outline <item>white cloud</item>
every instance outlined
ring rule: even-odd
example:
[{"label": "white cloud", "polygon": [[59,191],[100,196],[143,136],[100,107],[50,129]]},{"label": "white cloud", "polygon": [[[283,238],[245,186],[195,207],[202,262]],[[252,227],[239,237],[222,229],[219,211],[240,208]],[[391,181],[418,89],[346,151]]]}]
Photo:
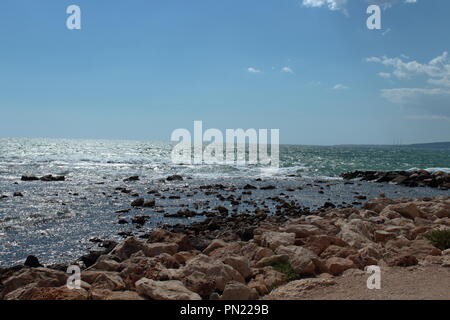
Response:
[{"label": "white cloud", "polygon": [[365,59],[368,62],[378,63],[393,69],[392,74],[399,79],[408,79],[417,76],[424,76],[428,77],[428,83],[439,86],[445,86],[450,87],[450,62],[447,51],[443,53],[443,54],[426,63],[420,63],[416,61],[404,61],[405,57],[389,58],[385,56],[381,57],[372,57]]},{"label": "white cloud", "polygon": [[348,89],[348,87],[342,84],[337,84],[332,88],[335,90]]},{"label": "white cloud", "polygon": [[288,73],[294,73],[294,71],[289,67],[284,67],[280,70],[283,72]]},{"label": "white cloud", "polygon": [[[326,7],[330,10],[335,11],[340,10],[346,13],[346,6],[349,0],[302,0],[302,5],[306,7],[318,8],[322,7]],[[386,8],[391,6],[395,3],[401,0],[367,0],[368,3],[380,5]],[[416,3],[418,0],[403,0],[400,2],[409,3]],[[351,0],[355,2],[357,0]]]},{"label": "white cloud", "polygon": [[247,72],[252,73],[261,73],[261,70],[251,67],[249,67],[248,69],[247,67]]},{"label": "white cloud", "polygon": [[387,100],[408,109],[425,110],[434,116],[441,117],[446,117],[450,115],[450,61],[448,53],[444,52],[443,54],[425,63],[423,63],[413,60],[404,55],[396,58],[382,57],[371,57],[366,59],[367,62],[377,63],[382,65],[387,68],[391,69],[392,73],[379,72],[378,76],[387,77],[387,74],[400,80],[411,79],[416,77],[425,78],[423,87],[412,88],[399,88],[385,89],[381,90],[381,96]]},{"label": "white cloud", "polygon": [[383,72],[379,72],[378,75],[383,78],[390,78],[391,76],[391,74],[389,73]]}]

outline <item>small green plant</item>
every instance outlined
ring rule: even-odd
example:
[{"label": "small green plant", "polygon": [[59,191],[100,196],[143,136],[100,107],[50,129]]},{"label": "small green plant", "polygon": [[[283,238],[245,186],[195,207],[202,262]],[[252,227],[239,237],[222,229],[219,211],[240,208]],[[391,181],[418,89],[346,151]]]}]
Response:
[{"label": "small green plant", "polygon": [[287,280],[288,282],[300,279],[300,275],[299,275],[288,261],[281,261],[283,262],[278,262],[271,265],[275,270],[286,275],[287,276]]},{"label": "small green plant", "polygon": [[424,235],[425,238],[430,241],[433,245],[441,250],[445,250],[450,248],[450,230],[435,230],[429,232]]}]

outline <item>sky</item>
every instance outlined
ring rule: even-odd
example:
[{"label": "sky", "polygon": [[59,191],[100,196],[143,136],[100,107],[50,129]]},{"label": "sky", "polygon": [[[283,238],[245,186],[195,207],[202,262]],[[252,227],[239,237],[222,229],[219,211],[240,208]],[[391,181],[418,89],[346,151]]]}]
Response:
[{"label": "sky", "polygon": [[[235,128],[280,129],[280,143],[322,145],[416,143],[450,141],[450,37],[449,0],[127,0],[1,0],[0,5],[0,137],[90,138],[95,139],[132,139],[152,141],[169,141],[172,131],[178,128],[193,130],[193,120],[202,120],[204,128],[231,129]],[[369,30],[366,25],[368,5],[376,3],[381,6],[381,30]],[[81,8],[81,30],[69,30],[66,25],[68,6],[75,4]]]}]

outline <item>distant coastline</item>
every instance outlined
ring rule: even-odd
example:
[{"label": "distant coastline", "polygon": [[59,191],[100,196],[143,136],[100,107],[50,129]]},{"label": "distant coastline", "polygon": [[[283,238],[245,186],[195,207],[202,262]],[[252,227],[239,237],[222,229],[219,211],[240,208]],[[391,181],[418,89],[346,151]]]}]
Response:
[{"label": "distant coastline", "polygon": [[385,145],[357,144],[346,144],[334,145],[332,146],[339,147],[359,147],[382,148],[397,148],[416,149],[420,149],[443,150],[450,150],[450,142],[436,142],[432,143],[419,143],[415,144],[395,145]]}]

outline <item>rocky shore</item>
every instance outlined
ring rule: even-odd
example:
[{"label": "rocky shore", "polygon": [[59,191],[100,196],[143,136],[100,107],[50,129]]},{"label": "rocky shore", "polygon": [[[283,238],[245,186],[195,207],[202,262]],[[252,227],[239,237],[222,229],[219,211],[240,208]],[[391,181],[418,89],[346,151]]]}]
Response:
[{"label": "rocky shore", "polygon": [[[92,252],[77,261],[82,268],[80,289],[69,289],[66,285],[68,276],[65,265],[43,267],[36,258],[29,257],[25,265],[0,270],[0,299],[13,300],[188,300],[211,299],[215,300],[284,299],[307,297],[307,293],[316,288],[332,288],[340,277],[362,272],[369,265],[387,266],[400,269],[415,266],[433,265],[446,270],[450,267],[449,235],[450,231],[450,197],[423,198],[419,199],[403,198],[394,200],[381,196],[367,201],[359,208],[335,208],[327,206],[315,211],[303,210],[287,200],[280,200],[275,214],[269,216],[267,209],[261,208],[252,213],[239,214],[229,217],[226,208],[216,210],[223,215],[215,215],[187,226],[177,225],[155,230],[139,237],[129,237],[120,243],[99,240],[103,251]],[[434,175],[432,179],[425,174],[413,177],[414,172],[403,181],[446,181],[438,186],[445,187],[448,181],[446,176]],[[371,175],[352,173],[343,178],[365,178],[376,181],[382,178],[375,173]]]},{"label": "rocky shore", "polygon": [[450,174],[442,171],[436,171],[432,173],[425,170],[418,170],[416,171],[354,171],[341,174],[341,177],[347,180],[358,179],[365,181],[371,181],[388,183],[392,183],[409,187],[427,187],[438,188],[442,190],[450,190]]}]

